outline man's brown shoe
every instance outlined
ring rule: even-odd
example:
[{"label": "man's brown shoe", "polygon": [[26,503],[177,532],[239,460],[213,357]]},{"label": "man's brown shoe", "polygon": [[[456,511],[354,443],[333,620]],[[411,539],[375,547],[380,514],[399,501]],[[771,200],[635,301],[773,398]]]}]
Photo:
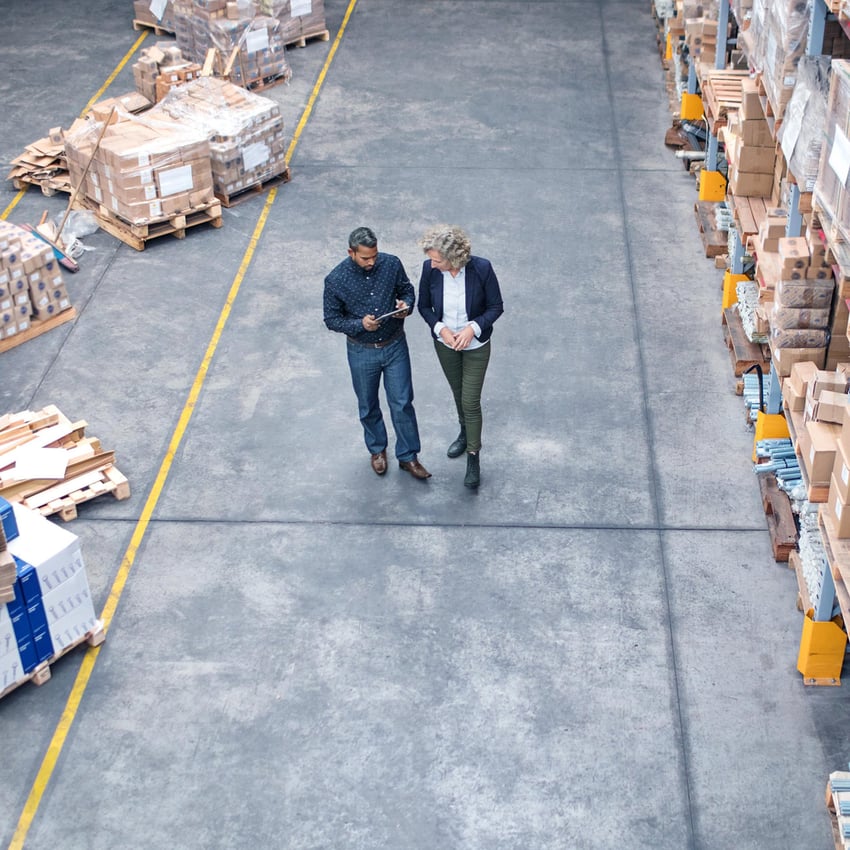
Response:
[{"label": "man's brown shoe", "polygon": [[423,480],[431,477],[431,475],[418,460],[417,457],[409,461],[399,461],[399,467],[404,470],[409,472],[415,477]]},{"label": "man's brown shoe", "polygon": [[387,469],[386,451],[385,450],[379,453],[371,455],[371,465],[375,473],[380,476],[385,474]]}]

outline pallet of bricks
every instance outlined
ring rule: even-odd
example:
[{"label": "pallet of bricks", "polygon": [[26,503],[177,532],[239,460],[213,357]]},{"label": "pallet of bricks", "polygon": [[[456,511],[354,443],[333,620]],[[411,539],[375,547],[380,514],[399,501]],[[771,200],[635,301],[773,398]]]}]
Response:
[{"label": "pallet of bricks", "polygon": [[76,647],[84,643],[95,646],[103,642],[105,636],[102,624],[97,618],[78,537],[37,513],[0,499],[0,699],[30,680],[39,686],[50,678],[52,664]]},{"label": "pallet of bricks", "polygon": [[173,121],[132,115],[113,108],[107,115],[93,109],[85,119],[77,119],[65,134],[67,162],[73,185],[80,188],[74,207],[93,210],[101,228],[137,250],[143,250],[150,240],[166,235],[184,238],[188,228],[204,224],[219,228],[222,224],[221,207],[213,192],[209,142],[198,130],[182,127]]},{"label": "pallet of bricks", "polygon": [[50,329],[75,318],[76,312],[71,305],[59,264],[51,247],[26,228],[0,220],[0,353],[5,351]]},{"label": "pallet of bricks", "polygon": [[72,421],[52,404],[38,410],[26,410],[0,416],[0,497],[47,516],[56,516],[66,521],[75,519],[78,505],[109,493],[120,501],[130,496],[129,482],[115,465],[115,452],[104,449],[97,437],[86,435],[87,423],[83,420]]}]

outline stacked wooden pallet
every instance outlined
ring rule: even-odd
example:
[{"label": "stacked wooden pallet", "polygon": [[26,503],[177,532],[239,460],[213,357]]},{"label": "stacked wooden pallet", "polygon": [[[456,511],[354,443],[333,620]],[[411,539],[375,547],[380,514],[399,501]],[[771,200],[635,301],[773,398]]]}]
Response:
[{"label": "stacked wooden pallet", "polygon": [[[27,410],[0,416],[0,495],[9,501],[19,503],[46,516],[57,515],[66,522],[77,517],[77,505],[109,492],[118,500],[130,497],[128,479],[114,466],[115,452],[103,450],[99,439],[84,435],[87,424],[84,420],[72,421],[53,404],[36,411]],[[32,470],[43,469],[45,464],[52,468],[40,472]],[[43,454],[47,448],[56,451]]]}]

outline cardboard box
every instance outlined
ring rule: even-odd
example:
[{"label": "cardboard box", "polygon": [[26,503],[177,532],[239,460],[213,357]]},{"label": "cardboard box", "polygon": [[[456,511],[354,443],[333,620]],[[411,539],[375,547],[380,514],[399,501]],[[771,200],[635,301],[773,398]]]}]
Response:
[{"label": "cardboard box", "polygon": [[839,483],[833,475],[830,479],[830,487],[825,509],[839,538],[843,538],[850,537],[850,507],[847,507],[841,500]]},{"label": "cardboard box", "polygon": [[790,371],[789,384],[794,393],[801,396],[805,399],[808,389],[809,384],[815,379],[819,369],[818,365],[811,361],[800,361],[792,366]]},{"label": "cardboard box", "polygon": [[815,486],[823,486],[829,483],[835,463],[838,440],[842,427],[832,423],[809,421],[805,426],[809,444],[807,452],[803,458],[808,476],[810,485]]},{"label": "cardboard box", "polygon": [[837,493],[838,499],[843,506],[847,506],[850,501],[850,460],[847,449],[844,445],[842,440],[838,441],[836,454],[831,481],[831,487],[835,488]]},{"label": "cardboard box", "polygon": [[828,422],[842,425],[845,419],[846,413],[850,399],[846,392],[837,392],[826,390],[821,393],[819,398],[816,403],[816,408],[813,418],[821,422]]},{"label": "cardboard box", "polygon": [[847,391],[848,387],[846,375],[833,370],[818,370],[810,381],[808,387],[808,396],[814,399],[818,399],[821,393],[825,390],[843,393]]},{"label": "cardboard box", "polygon": [[765,117],[758,90],[756,80],[746,77],[741,80],[741,105],[739,110],[741,118],[745,121],[758,119],[762,120],[766,124]]},{"label": "cardboard box", "polygon": [[773,186],[773,175],[743,172],[733,168],[729,173],[729,188],[733,194],[743,197],[769,197]]},{"label": "cardboard box", "polygon": [[806,399],[805,393],[797,393],[787,378],[782,388],[783,404],[789,410],[795,412],[804,412]]}]

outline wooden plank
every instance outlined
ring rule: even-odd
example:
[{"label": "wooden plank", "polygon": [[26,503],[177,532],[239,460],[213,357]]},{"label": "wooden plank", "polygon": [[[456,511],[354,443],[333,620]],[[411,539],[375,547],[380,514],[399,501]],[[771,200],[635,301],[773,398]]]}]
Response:
[{"label": "wooden plank", "polygon": [[792,551],[796,550],[797,544],[797,528],[789,497],[784,491],[780,490],[773,473],[757,475],[774,557],[777,562],[787,562]]},{"label": "wooden plank", "polygon": [[[3,479],[0,483],[0,496],[10,501],[22,501],[43,491],[57,484],[56,480],[39,479],[33,479],[18,481]],[[65,478],[76,478],[86,473],[98,471],[106,475],[105,470],[114,464],[115,456],[114,450],[100,453],[68,465]]]},{"label": "wooden plank", "polygon": [[75,490],[103,480],[103,473],[99,471],[94,471],[65,480],[60,483],[39,492],[23,500],[25,506],[35,510],[40,508],[54,500],[63,498]]}]

